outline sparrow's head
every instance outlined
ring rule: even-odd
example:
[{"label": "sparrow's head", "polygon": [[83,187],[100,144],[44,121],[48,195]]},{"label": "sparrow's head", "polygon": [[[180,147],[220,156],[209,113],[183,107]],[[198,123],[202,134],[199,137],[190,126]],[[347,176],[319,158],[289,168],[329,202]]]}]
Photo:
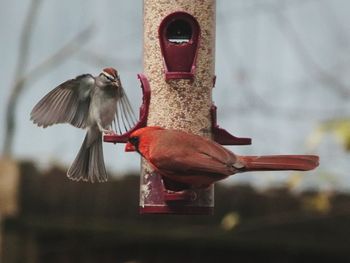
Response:
[{"label": "sparrow's head", "polygon": [[120,79],[118,75],[118,73],[116,69],[109,67],[111,68],[106,68],[101,72],[99,76],[102,82],[107,85],[114,85],[118,87],[121,87],[121,84]]},{"label": "sparrow's head", "polygon": [[132,151],[136,151],[138,152],[145,157],[148,153],[149,145],[152,143],[153,139],[157,137],[155,134],[155,132],[165,129],[160,127],[154,126],[149,126],[151,127],[147,127],[141,128],[135,131],[129,136],[128,141],[125,147],[125,151],[128,152]]}]

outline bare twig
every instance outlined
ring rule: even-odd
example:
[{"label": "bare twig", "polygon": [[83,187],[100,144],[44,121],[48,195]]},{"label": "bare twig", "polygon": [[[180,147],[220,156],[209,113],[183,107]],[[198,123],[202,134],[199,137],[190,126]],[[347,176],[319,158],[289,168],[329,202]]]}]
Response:
[{"label": "bare twig", "polygon": [[85,49],[81,49],[77,55],[78,58],[84,62],[91,64],[95,66],[98,65],[102,67],[113,65],[117,62],[117,68],[119,69],[123,68],[125,70],[129,70],[133,69],[139,65],[141,64],[139,60],[141,59],[135,59],[133,60],[129,59],[117,58],[99,54],[91,50]]},{"label": "bare twig", "polygon": [[11,156],[12,152],[12,145],[15,127],[15,111],[18,99],[18,96],[21,92],[24,86],[23,84],[18,84],[16,80],[18,77],[23,75],[28,63],[30,42],[35,23],[41,2],[41,0],[32,0],[25,20],[23,26],[22,31],[20,37],[20,41],[19,52],[16,66],[15,71],[15,76],[14,85],[11,91],[10,97],[6,109],[7,109],[6,116],[6,124],[3,150],[3,154],[7,156]]},{"label": "bare twig", "polygon": [[57,66],[73,55],[73,54],[78,52],[91,36],[93,31],[93,26],[90,26],[83,30],[67,43],[53,54],[41,63],[31,70],[21,78],[17,80],[18,85],[23,82],[24,83],[32,82],[36,80],[45,74],[53,68]]},{"label": "bare twig", "polygon": [[337,76],[326,70],[321,67],[313,58],[307,50],[307,48],[290,22],[283,12],[289,6],[291,2],[278,1],[276,4],[255,4],[260,8],[270,11],[279,26],[289,39],[294,48],[297,52],[302,63],[313,71],[312,73],[316,75],[320,80],[325,82],[329,84],[329,87],[338,92],[341,96],[346,97],[350,97],[350,90],[348,86],[339,80]]},{"label": "bare twig", "polygon": [[[246,97],[244,109],[250,108],[251,109],[253,108],[266,111],[270,111],[270,107],[261,96],[259,96],[253,88],[253,84],[251,82],[251,78],[254,73],[248,70],[249,67],[245,64],[246,59],[242,58],[242,56],[237,52],[236,52],[234,48],[233,37],[227,37],[221,44],[226,46],[224,48],[229,54],[226,58],[231,60],[233,57],[238,65],[237,69],[232,71],[238,73],[238,77],[231,75],[232,83],[236,79],[239,83],[238,87],[236,87],[242,95]],[[220,17],[223,21],[221,25],[224,27],[226,32],[231,32],[229,28],[228,23],[225,21],[226,17]],[[256,61],[256,55],[252,50],[250,53],[252,60]],[[257,41],[253,41],[254,43]],[[252,63],[253,65],[256,63]]]},{"label": "bare twig", "polygon": [[295,50],[298,52],[300,60],[306,65],[313,70],[316,75],[320,78],[320,80],[330,84],[332,88],[338,92],[341,96],[346,97],[350,97],[350,90],[348,86],[338,80],[337,76],[336,76],[329,72],[325,70],[312,58],[310,54],[307,50],[304,44],[299,37],[298,34],[291,24],[289,20],[278,10],[275,11],[275,17],[279,26],[283,26],[283,32],[287,34],[287,37],[289,37],[290,41],[294,46]]},{"label": "bare twig", "polygon": [[[3,154],[6,156],[11,156],[12,154],[13,141],[15,132],[15,113],[18,99],[26,84],[34,81],[45,74],[53,68],[57,66],[67,59],[73,54],[77,52],[81,47],[91,37],[92,31],[92,26],[90,26],[79,33],[70,41],[51,56],[32,69],[25,73],[29,50],[30,36],[32,32],[34,23],[34,18],[36,14],[36,10],[38,7],[39,0],[33,0],[32,5],[29,11],[28,18],[24,27],[24,31],[21,40],[21,46],[15,81],[7,104],[6,121],[6,128],[5,132]],[[28,28],[28,24],[32,25]]]},{"label": "bare twig", "polygon": [[[245,8],[236,12],[232,15],[231,9],[231,17],[240,18],[238,17],[245,18],[251,15],[255,15],[259,12],[263,12],[272,15],[276,21],[278,26],[282,29],[282,33],[286,34],[297,53],[303,65],[312,70],[312,72],[319,80],[329,84],[328,87],[331,88],[344,98],[348,98],[350,95],[350,89],[348,85],[339,80],[337,75],[323,68],[315,60],[308,51],[305,44],[303,42],[298,33],[283,12],[289,7],[315,1],[316,0],[305,0],[275,1],[273,4],[269,1],[258,1],[253,2]],[[341,28],[338,28],[339,34],[342,34]],[[221,16],[221,20],[226,16]],[[342,39],[346,39],[344,35]],[[324,5],[324,2],[320,3]]]}]

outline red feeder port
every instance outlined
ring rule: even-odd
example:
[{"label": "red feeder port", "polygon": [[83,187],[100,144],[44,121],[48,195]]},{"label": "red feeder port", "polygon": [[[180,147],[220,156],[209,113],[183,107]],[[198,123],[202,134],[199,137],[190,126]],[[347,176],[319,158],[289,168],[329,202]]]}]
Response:
[{"label": "red feeder port", "polygon": [[182,12],[175,12],[165,17],[161,23],[158,31],[161,50],[164,62],[165,77],[167,81],[171,79],[193,79],[196,66],[196,60],[199,43],[200,33],[200,28],[196,19],[188,13]]}]

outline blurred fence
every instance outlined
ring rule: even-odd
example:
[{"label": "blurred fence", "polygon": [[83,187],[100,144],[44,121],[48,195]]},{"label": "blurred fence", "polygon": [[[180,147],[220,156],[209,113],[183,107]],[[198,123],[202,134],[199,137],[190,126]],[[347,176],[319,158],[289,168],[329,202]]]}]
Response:
[{"label": "blurred fence", "polygon": [[[14,187],[8,186],[13,192],[7,200],[13,207],[10,214],[1,210],[2,220],[2,258],[1,262],[7,263],[20,262],[55,262],[59,263],[74,262],[223,262],[243,261],[252,262],[264,259],[269,262],[295,262],[307,260],[321,262],[350,262],[350,224],[350,196],[341,194],[312,192],[293,194],[287,188],[273,189],[263,192],[258,192],[249,186],[216,187],[216,207],[214,216],[139,216],[138,211],[138,195],[139,176],[129,176],[103,184],[91,184],[70,182],[65,175],[65,171],[59,168],[53,168],[41,174],[32,163],[22,163],[17,166],[19,176],[17,181],[11,180]],[[0,182],[8,175],[2,171],[1,166]]]}]

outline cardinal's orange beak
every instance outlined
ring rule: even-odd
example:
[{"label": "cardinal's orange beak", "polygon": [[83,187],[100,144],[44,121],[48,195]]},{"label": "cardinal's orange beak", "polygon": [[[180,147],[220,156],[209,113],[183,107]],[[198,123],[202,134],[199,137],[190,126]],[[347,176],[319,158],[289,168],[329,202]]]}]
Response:
[{"label": "cardinal's orange beak", "polygon": [[136,148],[133,146],[135,145],[133,145],[129,142],[127,142],[125,146],[125,152],[129,152],[136,151]]}]

